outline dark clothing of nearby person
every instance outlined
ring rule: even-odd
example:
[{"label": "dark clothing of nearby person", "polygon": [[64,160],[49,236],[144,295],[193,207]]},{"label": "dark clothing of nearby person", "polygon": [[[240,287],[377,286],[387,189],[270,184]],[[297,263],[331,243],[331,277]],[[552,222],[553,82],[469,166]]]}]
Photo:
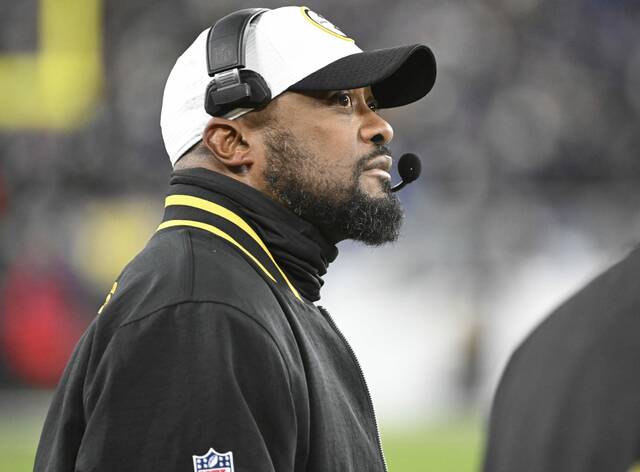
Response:
[{"label": "dark clothing of nearby person", "polygon": [[[371,401],[361,370],[352,351],[326,311],[315,305],[327,266],[337,255],[337,249],[323,238],[314,227],[254,189],[221,175],[200,168],[173,172],[163,223],[143,251],[124,269],[100,313],[77,345],[52,402],[40,441],[35,464],[36,472],[190,471],[263,472],[386,471]],[[202,460],[211,449],[218,454]]]},{"label": "dark clothing of nearby person", "polygon": [[509,362],[498,387],[490,419],[489,436],[484,465],[484,472],[627,472],[640,457],[640,253],[636,249],[628,257],[599,276],[550,315],[519,347]]}]

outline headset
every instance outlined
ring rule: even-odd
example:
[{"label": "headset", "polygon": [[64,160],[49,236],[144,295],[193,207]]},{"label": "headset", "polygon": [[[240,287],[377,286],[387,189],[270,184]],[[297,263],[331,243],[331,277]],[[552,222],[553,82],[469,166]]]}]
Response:
[{"label": "headset", "polygon": [[207,61],[208,75],[213,78],[207,87],[205,95],[205,111],[212,116],[221,116],[236,108],[258,108],[267,104],[271,99],[271,92],[269,86],[261,75],[253,71],[245,70],[245,47],[251,21],[269,9],[263,8],[252,8],[236,11],[218,20],[208,33],[207,42]]}]

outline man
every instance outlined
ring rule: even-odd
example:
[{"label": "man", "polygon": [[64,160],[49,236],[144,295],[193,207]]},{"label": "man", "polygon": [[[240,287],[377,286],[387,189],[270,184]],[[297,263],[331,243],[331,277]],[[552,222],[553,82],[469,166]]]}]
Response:
[{"label": "man", "polygon": [[[337,257],[336,242],[350,238],[376,245],[397,239],[403,212],[389,185],[391,127],[377,112],[377,108],[402,105],[423,97],[435,81],[435,62],[428,48],[418,45],[363,53],[347,35],[306,7],[288,7],[254,13],[240,49],[246,53],[246,69],[253,77],[230,70],[216,75],[217,60],[226,61],[234,55],[234,27],[218,23],[211,34],[205,30],[177,61],[166,83],[161,120],[164,142],[174,167],[163,222],[144,250],[122,271],[97,318],[80,341],[63,376],[44,427],[34,467],[38,471],[301,471],[386,471],[370,396],[353,352],[327,312],[315,304],[328,264]],[[268,97],[258,107],[245,105],[228,107],[230,90],[249,90],[235,80],[243,76],[254,85]]]},{"label": "man", "polygon": [[637,286],[640,267],[640,250],[635,250],[625,259],[602,274],[561,306],[537,327],[514,353],[503,374],[494,400],[484,467],[485,472],[628,472],[640,458],[640,376],[637,369],[640,356],[640,292]]}]

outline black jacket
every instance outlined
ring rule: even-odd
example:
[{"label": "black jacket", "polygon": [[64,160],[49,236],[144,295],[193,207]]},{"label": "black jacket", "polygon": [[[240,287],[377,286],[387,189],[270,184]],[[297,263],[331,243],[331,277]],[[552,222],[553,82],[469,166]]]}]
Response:
[{"label": "black jacket", "polygon": [[[315,305],[326,268],[338,252],[309,224],[255,190],[221,175],[201,169],[173,173],[163,223],[144,249],[122,272],[100,313],[78,343],[61,380],[47,416],[36,457],[35,471],[99,472],[220,470],[225,472],[362,471],[380,472],[385,470],[371,401],[358,361],[326,311]],[[212,449],[221,454],[232,452],[229,464],[207,467],[198,456],[204,456]]]},{"label": "black jacket", "polygon": [[640,290],[640,251],[636,250],[625,259],[598,277],[544,320],[514,353],[501,379],[494,401],[484,467],[484,472],[628,472],[634,462],[640,460]]}]

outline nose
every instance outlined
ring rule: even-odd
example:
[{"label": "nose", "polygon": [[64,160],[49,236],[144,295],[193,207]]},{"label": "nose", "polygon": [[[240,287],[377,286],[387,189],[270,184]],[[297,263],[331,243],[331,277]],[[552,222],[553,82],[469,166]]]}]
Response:
[{"label": "nose", "polygon": [[363,124],[360,130],[361,139],[367,143],[372,143],[379,146],[388,144],[393,138],[393,129],[390,124],[374,111],[369,110],[366,114]]}]

